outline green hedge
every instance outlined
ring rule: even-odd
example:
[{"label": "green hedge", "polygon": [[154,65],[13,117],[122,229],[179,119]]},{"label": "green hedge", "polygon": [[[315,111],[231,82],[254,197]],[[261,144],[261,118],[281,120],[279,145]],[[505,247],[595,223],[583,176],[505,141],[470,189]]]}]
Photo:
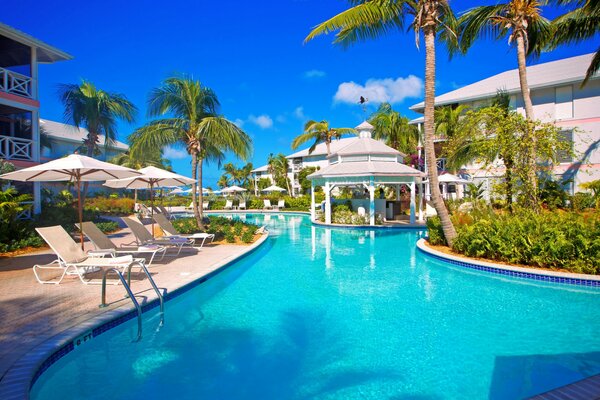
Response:
[{"label": "green hedge", "polygon": [[[458,235],[453,244],[453,250],[470,257],[479,257],[487,259],[550,269],[561,269],[577,273],[600,274],[600,213],[596,212],[583,213],[569,212],[543,212],[538,214],[527,210],[521,210],[513,214],[505,213],[501,214],[493,213],[479,215],[471,219],[465,219],[458,215],[453,216]],[[431,244],[444,244],[443,235],[438,217],[428,219],[429,236]]]},{"label": "green hedge", "polygon": [[[236,239],[246,243],[251,243],[254,237],[254,233],[258,229],[257,225],[242,221],[238,219],[231,219],[220,216],[209,216],[204,218],[205,232],[215,234],[216,240],[224,239],[228,242],[233,243]],[[184,234],[190,234],[200,232],[193,216],[186,218],[179,218],[174,220],[173,224],[179,233]]]}]

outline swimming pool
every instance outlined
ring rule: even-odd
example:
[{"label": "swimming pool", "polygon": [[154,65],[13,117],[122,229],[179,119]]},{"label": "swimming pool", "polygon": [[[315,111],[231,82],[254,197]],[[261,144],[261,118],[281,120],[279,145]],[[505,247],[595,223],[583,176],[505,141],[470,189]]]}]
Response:
[{"label": "swimming pool", "polygon": [[600,290],[516,279],[457,267],[429,258],[416,250],[415,243],[424,234],[418,231],[330,229],[311,226],[308,217],[296,215],[244,215],[240,217],[268,225],[272,235],[263,246],[210,280],[166,304],[165,326],[157,333],[156,309],[145,314],[143,341],[130,343],[135,334],[135,319],[119,326],[64,356],[38,379],[31,392],[32,399],[313,399],[373,399],[396,398],[425,399],[483,398],[504,399],[530,396],[600,372]]}]

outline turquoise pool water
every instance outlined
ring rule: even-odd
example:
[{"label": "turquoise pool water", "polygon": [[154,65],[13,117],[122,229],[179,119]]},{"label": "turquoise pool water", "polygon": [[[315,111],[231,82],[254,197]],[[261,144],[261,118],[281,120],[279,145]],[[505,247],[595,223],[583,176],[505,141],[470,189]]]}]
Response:
[{"label": "turquoise pool water", "polygon": [[130,343],[135,334],[135,319],[103,334],[65,356],[40,377],[31,392],[33,399],[483,399],[507,399],[527,397],[600,372],[600,291],[511,278],[455,267],[426,257],[414,248],[422,233],[415,231],[366,231],[312,227],[306,216],[273,216],[241,216],[269,226],[273,235],[261,248],[212,279],[166,304],[165,326],[157,332],[157,308],[145,314],[144,337],[140,343]]}]

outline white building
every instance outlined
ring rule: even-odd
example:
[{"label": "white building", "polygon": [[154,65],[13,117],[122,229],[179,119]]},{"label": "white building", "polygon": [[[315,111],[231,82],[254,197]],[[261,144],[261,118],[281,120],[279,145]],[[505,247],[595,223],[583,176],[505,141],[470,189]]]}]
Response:
[{"label": "white building", "polygon": [[[4,24],[0,23],[0,159],[8,160],[18,168],[24,168],[39,164],[40,158],[39,114],[40,102],[38,87],[38,65],[72,59],[70,55],[31,36]],[[34,211],[38,212],[40,208],[40,183],[14,183],[22,193],[32,193],[34,200]]]},{"label": "white building", "polygon": [[[600,75],[590,79],[585,87],[580,87],[593,54],[585,55],[529,66],[527,72],[535,118],[547,122],[553,122],[564,130],[565,137],[572,141],[576,156],[571,159],[565,159],[555,170],[556,174],[568,179],[573,179],[574,184],[570,188],[570,192],[577,192],[581,183],[593,180],[600,179],[600,105]],[[465,104],[475,108],[489,103],[499,90],[504,90],[510,95],[511,107],[524,114],[524,107],[519,84],[518,69],[513,69],[435,97],[435,106],[451,106]],[[475,182],[484,182],[488,184],[496,177],[493,173],[481,169],[474,165],[467,165],[464,170],[473,177]],[[423,114],[425,104],[421,102],[409,108]],[[442,171],[445,165],[442,158],[437,165]],[[411,122],[422,125],[422,117]]]},{"label": "white building", "polygon": [[[288,162],[288,177],[291,183],[293,196],[299,195],[301,188],[297,173],[304,168],[311,167],[323,168],[329,164],[326,143],[321,143],[316,146],[314,151],[309,154],[308,148],[298,151],[287,156]],[[265,178],[269,179],[273,181],[267,165],[264,165],[252,171],[256,188],[258,180]],[[334,140],[330,145],[330,153],[334,153],[350,144],[354,137],[342,138],[338,140]]]}]

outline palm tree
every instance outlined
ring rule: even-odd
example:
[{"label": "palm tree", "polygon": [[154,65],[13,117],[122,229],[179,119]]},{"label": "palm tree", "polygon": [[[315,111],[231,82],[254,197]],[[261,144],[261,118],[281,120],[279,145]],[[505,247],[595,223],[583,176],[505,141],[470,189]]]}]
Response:
[{"label": "palm tree", "polygon": [[[78,128],[87,128],[88,134],[83,143],[87,156],[93,157],[99,141],[99,135],[105,135],[105,148],[116,140],[117,128],[117,121],[122,120],[130,123],[134,121],[137,109],[124,95],[105,91],[97,88],[94,84],[83,79],[81,84],[66,84],[60,85],[58,91],[59,97],[65,108],[64,114],[66,122],[74,125]],[[89,184],[85,181],[82,197],[85,200]]]},{"label": "palm tree", "polygon": [[[459,105],[455,107],[447,106],[439,107],[435,109],[435,128],[436,136],[446,138],[447,141],[452,139],[463,132],[467,125],[464,116],[465,111],[469,108],[467,105]],[[446,164],[448,169],[455,172],[469,162],[471,161],[469,153],[454,153],[450,158],[446,153]],[[444,153],[444,149],[441,151]]]},{"label": "palm tree", "polygon": [[148,116],[165,117],[155,120],[136,130],[131,136],[132,148],[142,151],[177,144],[184,145],[192,159],[192,177],[195,181],[192,190],[192,198],[194,213],[198,227],[203,228],[203,210],[197,205],[202,202],[202,193],[197,194],[197,186],[202,187],[202,172],[203,162],[208,159],[221,160],[226,150],[243,159],[247,158],[251,152],[251,139],[247,134],[232,122],[218,114],[219,101],[216,95],[210,88],[203,86],[200,82],[187,77],[172,77],[165,80],[161,86],[152,90],[148,100]]},{"label": "palm tree", "polygon": [[415,153],[416,148],[418,141],[418,130],[416,126],[409,124],[409,119],[393,109],[389,103],[382,103],[376,112],[371,115],[369,122],[374,126],[374,138],[385,140],[387,145],[407,155]]},{"label": "palm tree", "polygon": [[[530,121],[534,121],[534,114],[527,77],[526,56],[538,55],[551,38],[552,34],[550,22],[541,16],[540,2],[536,0],[511,0],[505,3],[489,6],[476,7],[464,13],[459,19],[460,33],[460,48],[463,53],[469,48],[478,37],[493,35],[498,39],[508,37],[509,44],[516,43],[518,70],[521,92],[524,102],[526,118]],[[530,146],[529,159],[530,170],[528,174],[528,183],[531,187],[532,196],[528,200],[531,207],[537,208],[537,189],[535,137],[530,128],[528,135],[533,145]]]},{"label": "palm tree", "polygon": [[441,196],[438,179],[436,158],[433,139],[434,135],[435,65],[435,50],[436,38],[453,48],[456,43],[456,32],[457,22],[447,0],[355,0],[351,8],[318,25],[310,32],[305,41],[309,41],[322,34],[337,31],[334,43],[346,47],[361,40],[378,38],[390,32],[404,31],[406,19],[412,16],[410,26],[414,30],[417,48],[419,45],[421,32],[425,37],[425,87],[424,110],[424,147],[428,168],[429,183],[434,206],[439,216],[447,242],[451,245],[456,236],[456,231],[452,223],[447,209]]},{"label": "palm tree", "polygon": [[[595,37],[600,31],[600,3],[596,0],[555,0],[560,4],[577,4],[577,8],[559,17],[552,21],[554,34],[550,44],[550,48],[554,48],[561,44],[566,44],[575,43]],[[600,70],[600,47],[596,52],[586,73],[582,86],[584,86],[593,75]]]},{"label": "palm tree", "polygon": [[284,154],[280,153],[275,156],[272,152],[268,158],[267,168],[269,173],[271,174],[273,178],[274,184],[280,184],[284,181],[289,195],[291,192],[290,181],[288,177],[288,169],[289,167],[288,160]]},{"label": "palm tree", "polygon": [[330,153],[330,148],[331,142],[335,139],[340,139],[345,134],[356,134],[355,130],[351,128],[333,128],[329,126],[329,122],[325,120],[319,122],[312,120],[310,120],[305,123],[304,132],[296,137],[291,144],[292,149],[297,149],[301,144],[315,140],[309,149],[309,155],[313,152],[318,144],[325,142],[328,156]]}]

